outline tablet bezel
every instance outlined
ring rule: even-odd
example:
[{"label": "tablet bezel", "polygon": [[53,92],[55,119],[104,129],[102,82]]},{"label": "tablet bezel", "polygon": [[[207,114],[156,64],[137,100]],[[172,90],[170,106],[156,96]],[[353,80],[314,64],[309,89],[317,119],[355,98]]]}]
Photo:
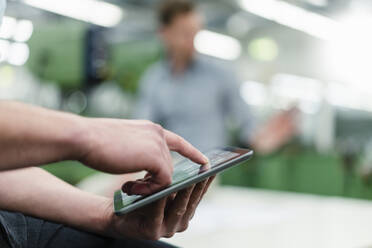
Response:
[{"label": "tablet bezel", "polygon": [[172,185],[162,190],[137,201],[136,201],[125,207],[123,207],[121,190],[116,191],[114,197],[114,211],[117,216],[123,215],[148,204],[155,201],[167,196],[173,193],[181,190],[191,185],[202,181],[207,178],[216,174],[239,163],[250,159],[253,154],[253,150],[233,147],[224,147],[222,148],[217,148],[212,150],[222,150],[234,152],[239,154],[239,156],[228,160],[200,174],[191,177],[185,180],[174,185]]}]

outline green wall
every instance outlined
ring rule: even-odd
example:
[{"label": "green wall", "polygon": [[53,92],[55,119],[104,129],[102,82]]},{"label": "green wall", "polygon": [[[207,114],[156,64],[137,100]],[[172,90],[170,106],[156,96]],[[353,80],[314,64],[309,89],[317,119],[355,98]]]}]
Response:
[{"label": "green wall", "polygon": [[[36,75],[47,81],[55,81],[64,89],[75,89],[80,87],[83,80],[84,37],[87,25],[79,23],[63,23],[65,22],[38,26],[29,42],[30,50],[30,57],[27,63],[28,68]],[[154,37],[149,39],[118,44],[110,44],[110,63],[111,78],[118,82],[124,89],[131,92],[135,92],[140,77],[146,68],[160,57],[161,51],[159,44]],[[41,62],[47,60],[47,65],[43,66]]]},{"label": "green wall", "polygon": [[[83,60],[83,41],[85,25],[79,24],[51,24],[40,28],[35,28],[35,32],[29,42],[30,50],[30,57],[27,63],[28,68],[35,74],[42,77],[45,80],[58,82],[63,88],[77,88],[82,80]],[[46,58],[47,58],[48,62],[46,66],[42,66],[40,62]]]}]

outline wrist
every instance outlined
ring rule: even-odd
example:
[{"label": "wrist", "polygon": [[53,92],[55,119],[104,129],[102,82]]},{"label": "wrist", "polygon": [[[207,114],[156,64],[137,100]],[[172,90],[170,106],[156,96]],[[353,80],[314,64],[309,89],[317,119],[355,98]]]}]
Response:
[{"label": "wrist", "polygon": [[90,134],[88,125],[89,119],[85,117],[78,116],[72,115],[71,118],[70,128],[66,139],[66,142],[71,149],[70,148],[69,154],[67,159],[70,160],[75,160],[80,161],[82,157],[84,157],[88,150],[89,144],[89,138]]},{"label": "wrist", "polygon": [[112,230],[112,219],[114,214],[113,211],[113,203],[112,199],[102,197],[100,203],[97,205],[96,210],[92,219],[92,223],[94,228],[92,231],[105,236],[110,236],[110,237],[114,236]]},{"label": "wrist", "polygon": [[78,211],[80,213],[76,215],[71,222],[71,225],[79,229],[105,236],[113,236],[110,233],[111,221],[113,213],[112,200],[108,198],[100,196],[95,195],[91,195],[90,197],[84,199]]}]

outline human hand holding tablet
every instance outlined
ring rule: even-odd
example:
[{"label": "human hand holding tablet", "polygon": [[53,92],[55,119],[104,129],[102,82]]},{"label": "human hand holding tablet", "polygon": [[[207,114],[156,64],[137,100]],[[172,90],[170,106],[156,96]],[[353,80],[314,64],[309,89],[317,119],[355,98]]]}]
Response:
[{"label": "human hand holding tablet", "polygon": [[165,188],[155,193],[146,196],[136,195],[128,195],[120,190],[115,192],[114,201],[114,210],[116,215],[124,215],[134,210],[147,205],[153,202],[164,198],[174,193],[198,183],[224,170],[251,158],[253,154],[252,150],[230,147],[223,148],[217,148],[205,153],[205,154],[209,159],[210,163],[206,165],[199,165],[187,159],[184,160],[174,166],[174,170],[172,178],[172,184]]}]

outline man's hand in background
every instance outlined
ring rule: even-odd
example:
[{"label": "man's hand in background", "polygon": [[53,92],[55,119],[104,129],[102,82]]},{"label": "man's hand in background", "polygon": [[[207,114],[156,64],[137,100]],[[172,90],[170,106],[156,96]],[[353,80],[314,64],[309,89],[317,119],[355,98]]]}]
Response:
[{"label": "man's hand in background", "polygon": [[296,133],[297,128],[296,121],[296,117],[299,111],[295,108],[289,109],[291,110],[281,112],[275,115],[268,120],[264,126],[258,129],[252,141],[252,145],[254,149],[258,152],[262,154],[268,154],[275,151],[288,142]]}]

